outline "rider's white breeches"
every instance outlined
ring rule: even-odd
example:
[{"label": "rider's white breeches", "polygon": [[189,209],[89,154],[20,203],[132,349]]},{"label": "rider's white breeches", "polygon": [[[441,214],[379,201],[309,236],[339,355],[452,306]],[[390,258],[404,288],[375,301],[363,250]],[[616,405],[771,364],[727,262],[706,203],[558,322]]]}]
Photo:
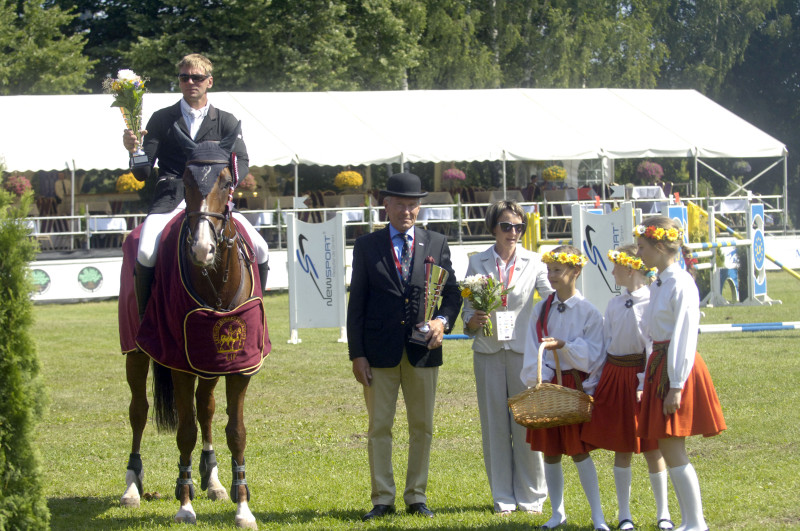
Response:
[{"label": "rider's white breeches", "polygon": [[[168,222],[177,214],[185,209],[185,203],[183,200],[174,211],[166,213],[151,213],[146,217],[141,230],[137,259],[140,264],[147,267],[154,267],[156,263],[157,253],[161,235]],[[257,258],[257,263],[261,264],[267,261],[269,249],[267,243],[260,234],[245,217],[237,212],[232,215],[242,224],[254,246]]]}]

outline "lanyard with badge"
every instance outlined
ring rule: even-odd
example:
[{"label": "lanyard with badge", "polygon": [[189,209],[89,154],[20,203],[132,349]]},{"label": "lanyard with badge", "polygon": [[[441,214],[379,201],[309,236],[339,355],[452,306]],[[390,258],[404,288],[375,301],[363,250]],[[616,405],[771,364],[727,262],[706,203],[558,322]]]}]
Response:
[{"label": "lanyard with badge", "polygon": [[[496,328],[498,341],[507,341],[515,339],[515,319],[514,312],[508,310],[508,295],[504,293],[501,297],[502,310],[496,312],[496,320],[497,326]],[[503,291],[507,290],[513,276],[516,260],[515,256],[514,261],[508,269],[508,276],[504,282],[503,275],[503,268],[499,259],[496,260],[498,275],[500,282],[503,286]]]}]

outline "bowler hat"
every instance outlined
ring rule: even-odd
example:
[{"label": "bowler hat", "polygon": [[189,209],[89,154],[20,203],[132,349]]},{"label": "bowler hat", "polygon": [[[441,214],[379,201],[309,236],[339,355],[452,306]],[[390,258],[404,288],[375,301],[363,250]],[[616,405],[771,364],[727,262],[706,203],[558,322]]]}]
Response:
[{"label": "bowler hat", "polygon": [[380,192],[385,196],[394,196],[414,198],[426,197],[429,193],[421,191],[421,182],[419,177],[411,173],[398,173],[389,177],[387,181],[386,189]]}]

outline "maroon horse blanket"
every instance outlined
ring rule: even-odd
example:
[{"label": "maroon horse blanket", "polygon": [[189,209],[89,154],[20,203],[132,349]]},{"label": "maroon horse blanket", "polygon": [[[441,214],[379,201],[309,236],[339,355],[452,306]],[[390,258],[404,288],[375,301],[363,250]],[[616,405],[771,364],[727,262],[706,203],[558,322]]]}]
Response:
[{"label": "maroon horse blanket", "polygon": [[129,233],[123,243],[123,257],[120,282],[120,293],[118,301],[118,322],[120,345],[122,354],[127,354],[136,350],[136,338],[139,328],[139,318],[134,286],[134,268],[137,255],[140,234],[142,225],[140,224]]},{"label": "maroon horse blanket", "polygon": [[[165,228],[161,238],[151,297],[136,340],[138,347],[158,363],[172,369],[192,373],[207,379],[227,374],[251,375],[259,370],[271,347],[268,334],[260,280],[257,268],[250,264],[249,271],[253,279],[253,288],[248,299],[234,310],[219,312],[202,304],[192,293],[188,287],[187,275],[179,255],[181,235],[186,215],[177,215]],[[243,228],[237,223],[238,235],[251,245]]]}]

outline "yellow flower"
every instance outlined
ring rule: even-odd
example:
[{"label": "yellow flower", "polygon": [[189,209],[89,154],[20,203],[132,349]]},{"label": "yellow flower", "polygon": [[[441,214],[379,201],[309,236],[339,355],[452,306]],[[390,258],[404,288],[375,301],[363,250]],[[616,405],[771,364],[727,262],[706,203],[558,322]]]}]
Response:
[{"label": "yellow flower", "polygon": [[461,292],[461,296],[464,298],[469,298],[472,294],[471,290],[468,288],[464,288]]},{"label": "yellow flower", "polygon": [[139,190],[144,187],[145,183],[136,179],[131,172],[123,174],[119,176],[116,182],[116,188],[117,192],[121,193],[128,192],[134,192]]},{"label": "yellow flower", "polygon": [[665,229],[659,227],[654,231],[654,235],[655,239],[661,240],[665,237],[664,236],[666,233]]},{"label": "yellow flower", "polygon": [[363,183],[363,177],[358,172],[347,170],[338,173],[334,179],[334,184],[338,189],[355,188],[360,187]]},{"label": "yellow flower", "polygon": [[666,231],[667,240],[668,239],[671,241],[675,241],[678,239],[679,235],[679,231],[674,228],[671,228]]}]

